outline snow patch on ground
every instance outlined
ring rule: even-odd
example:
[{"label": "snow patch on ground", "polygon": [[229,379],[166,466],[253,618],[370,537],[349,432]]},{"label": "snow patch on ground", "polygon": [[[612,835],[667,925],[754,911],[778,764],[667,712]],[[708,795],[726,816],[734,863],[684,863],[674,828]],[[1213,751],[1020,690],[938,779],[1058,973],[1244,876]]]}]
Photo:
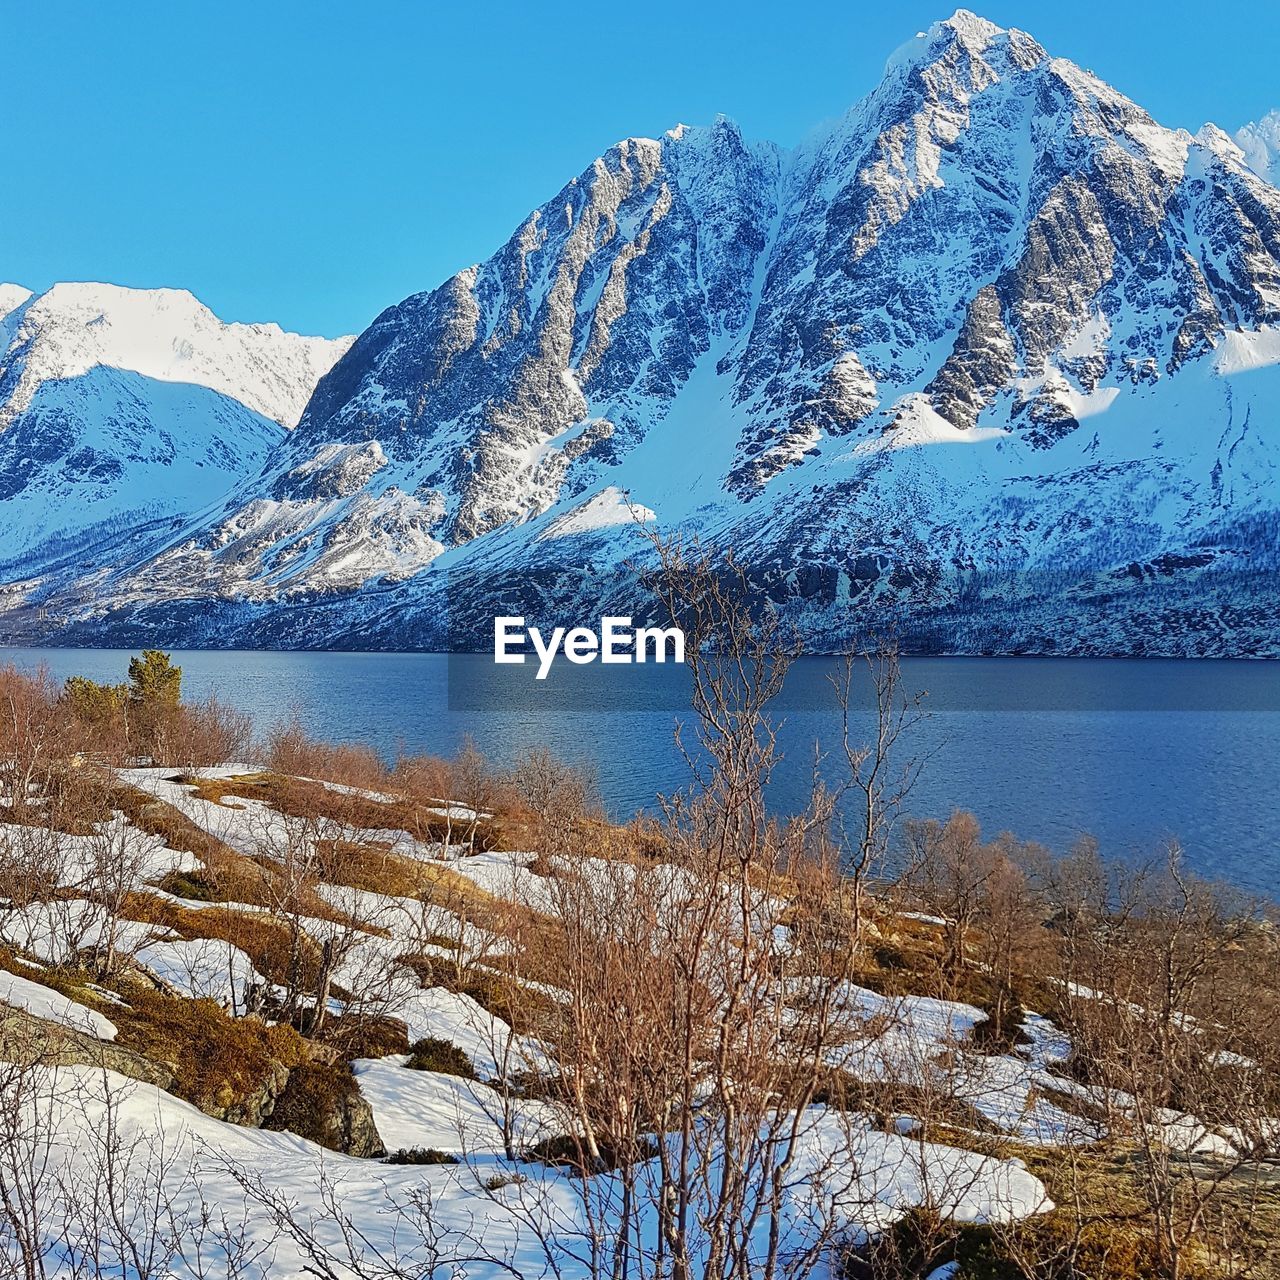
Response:
[{"label": "snow patch on ground", "polygon": [[219,939],[198,938],[189,940],[159,941],[143,947],[135,955],[136,961],[151,971],[159,980],[179,994],[190,998],[214,1000],[223,1007],[238,1012],[243,1010],[250,987],[264,981],[257,973],[247,954],[239,948]]},{"label": "snow patch on ground", "polygon": [[0,1003],[24,1010],[36,1017],[81,1032],[86,1032],[101,1040],[110,1041],[116,1039],[117,1029],[105,1016],[74,1001],[51,988],[0,969]]}]

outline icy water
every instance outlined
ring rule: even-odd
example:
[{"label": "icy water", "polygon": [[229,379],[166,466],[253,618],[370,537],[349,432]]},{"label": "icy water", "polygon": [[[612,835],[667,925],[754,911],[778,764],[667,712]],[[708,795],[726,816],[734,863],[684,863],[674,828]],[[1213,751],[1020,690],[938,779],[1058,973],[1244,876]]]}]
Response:
[{"label": "icy water", "polygon": [[[973,810],[989,833],[1007,829],[1062,850],[1084,831],[1096,835],[1108,851],[1125,855],[1151,853],[1168,836],[1178,836],[1196,868],[1280,898],[1280,663],[1081,659],[919,658],[904,661],[905,686],[926,693],[931,715],[913,733],[910,750],[927,761],[909,806],[918,815],[944,817],[957,806]],[[687,674],[677,667],[556,667],[545,684],[535,684],[531,667],[494,667],[488,656],[176,651],[189,694],[215,693],[249,712],[263,729],[296,710],[315,734],[369,744],[390,755],[399,750],[450,753],[468,733],[487,754],[504,761],[525,745],[544,744],[566,758],[594,764],[605,801],[618,816],[653,803],[656,793],[677,789],[688,777],[671,732],[685,702]],[[799,807],[809,784],[815,740],[835,749],[838,724],[828,680],[839,664],[815,657],[796,664],[778,705],[785,762],[769,795],[779,813]],[[0,658],[29,668],[44,662],[59,680],[73,672],[112,682],[123,679],[128,655],[124,651],[0,649]]]}]

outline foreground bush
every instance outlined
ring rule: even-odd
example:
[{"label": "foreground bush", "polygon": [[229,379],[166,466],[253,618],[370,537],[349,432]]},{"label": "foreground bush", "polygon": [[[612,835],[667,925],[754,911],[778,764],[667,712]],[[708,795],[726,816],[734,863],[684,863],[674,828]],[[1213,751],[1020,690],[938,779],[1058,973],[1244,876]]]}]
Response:
[{"label": "foreground bush", "polygon": [[448,1040],[432,1037],[417,1040],[412,1046],[406,1066],[416,1070],[452,1075],[468,1079],[475,1079],[476,1075],[473,1064],[465,1052]]}]

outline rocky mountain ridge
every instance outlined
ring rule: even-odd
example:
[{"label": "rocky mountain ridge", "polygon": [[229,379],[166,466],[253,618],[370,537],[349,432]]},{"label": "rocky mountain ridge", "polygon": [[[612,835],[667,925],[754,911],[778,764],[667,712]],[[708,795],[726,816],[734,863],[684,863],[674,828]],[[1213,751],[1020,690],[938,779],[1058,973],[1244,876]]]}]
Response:
[{"label": "rocky mountain ridge", "polygon": [[863,630],[894,623],[919,647],[958,651],[1280,653],[1276,560],[1280,338],[1280,196],[1221,129],[1165,130],[1135,103],[1027,36],[961,11],[903,46],[872,94],[790,151],[746,140],[730,120],[618,144],[531,215],[495,257],[385,311],[319,382],[296,428],[218,504],[130,558],[99,567],[91,599],[57,574],[26,592],[20,608],[40,602],[61,639],[404,648],[484,647],[494,611],[576,621],[616,607],[646,607],[628,563],[642,548],[636,514],[740,551],[761,593],[793,616],[814,646],[835,649]]}]

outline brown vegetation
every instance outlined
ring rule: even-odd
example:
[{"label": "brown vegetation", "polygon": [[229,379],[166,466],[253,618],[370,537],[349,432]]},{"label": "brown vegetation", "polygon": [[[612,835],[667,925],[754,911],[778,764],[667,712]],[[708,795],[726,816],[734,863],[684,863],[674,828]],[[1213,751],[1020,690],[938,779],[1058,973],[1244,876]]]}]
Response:
[{"label": "brown vegetation", "polygon": [[[487,1090],[509,1162],[528,1154],[559,1168],[579,1194],[585,1244],[600,1280],[779,1280],[807,1275],[835,1252],[848,1277],[920,1277],[953,1260],[972,1278],[1187,1280],[1261,1273],[1278,1217],[1275,1118],[1280,1115],[1280,944],[1259,906],[1188,874],[1175,847],[1153,866],[1109,865],[1087,841],[1063,858],[1004,834],[986,838],[971,814],[915,823],[904,812],[917,764],[900,758],[921,703],[903,692],[893,649],[871,656],[873,741],[857,746],[848,720],[852,665],[835,694],[846,729],[836,776],[816,785],[803,813],[779,822],[763,799],[778,753],[771,707],[796,649],[778,620],[745,615],[735,566],[659,543],[664,599],[688,632],[696,742],[687,743],[692,784],[653,816],[620,828],[603,818],[590,775],[534,750],[500,773],[468,746],[455,762],[405,757],[389,767],[366,749],[318,744],[292,724],[270,738],[266,771],[212,779],[187,771],[210,751],[243,744],[238,723],[214,703],[187,713],[163,654],[131,670],[131,686],[54,688],[46,678],[1,671],[0,890],[15,910],[80,896],[106,913],[94,939],[67,936],[68,963],[42,970],[40,980],[114,1019],[124,1045],[172,1072],[172,1090],[217,1116],[292,1131],[332,1149],[371,1156],[382,1149],[349,1064],[358,1057],[408,1053],[411,1068],[474,1076],[473,1060],[448,1040],[408,1041],[386,970],[467,996],[494,1016],[484,1048],[498,1068]],[[1011,1225],[963,1226],[937,1211],[954,1187],[930,1188],[923,1207],[856,1247],[833,1214],[818,1218],[798,1254],[780,1238],[803,1128],[815,1114],[1001,1156],[1017,1155],[1043,1178],[1058,1209]],[[1071,1056],[1035,1088],[1080,1121],[1082,1140],[1053,1149],[1023,1145],[956,1085],[968,1062],[1027,1053],[1032,1009],[1069,1033]],[[230,1010],[156,991],[131,963],[117,932],[123,920],[242,949],[268,984]],[[896,1079],[859,1074],[842,1054],[903,1029],[892,1000],[862,1004],[865,991],[973,1004],[986,1015],[970,1039],[926,1041]],[[537,853],[511,875],[536,878],[540,911],[477,887],[456,860],[513,845]],[[117,778],[104,766],[142,753],[171,767],[210,814],[205,825]],[[196,857],[201,866],[145,884],[139,832]],[[529,1153],[518,1149],[517,1103],[535,1092],[562,1129]],[[391,937],[404,951],[376,949],[359,991],[341,989],[362,946]],[[851,1138],[820,1173],[848,1190],[858,1187]],[[85,866],[69,888],[60,834],[85,838]],[[592,1219],[602,1171],[616,1200],[606,1225]],[[238,816],[237,849],[218,837],[218,815]],[[525,1175],[494,1175],[493,1196],[525,1186]],[[395,850],[400,832],[422,842],[413,857]],[[890,869],[891,840],[900,833],[903,865]],[[93,989],[95,980],[125,997],[121,1007]]]},{"label": "brown vegetation", "polygon": [[127,1006],[113,1006],[110,1015],[119,1029],[122,1043],[167,1066],[173,1074],[172,1092],[212,1114],[243,1123],[260,1120],[264,1107],[270,1107],[274,1090],[280,1085],[280,1069],[295,1067],[307,1059],[306,1043],[292,1028],[229,1015],[211,1000],[192,1000],[131,986],[127,990]]}]

